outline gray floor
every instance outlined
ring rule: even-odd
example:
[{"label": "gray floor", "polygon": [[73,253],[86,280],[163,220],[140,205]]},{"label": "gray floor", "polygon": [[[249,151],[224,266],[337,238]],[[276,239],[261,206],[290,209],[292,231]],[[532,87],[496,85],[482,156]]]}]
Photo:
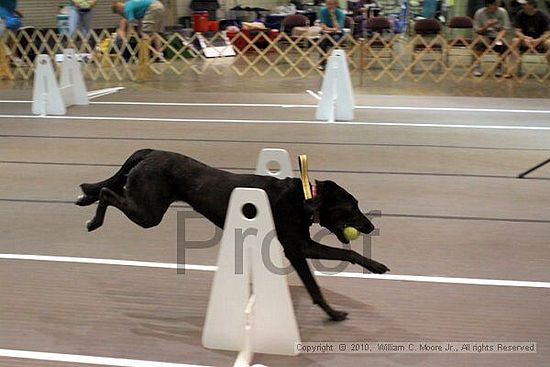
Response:
[{"label": "gray floor", "polygon": [[[133,150],[145,147],[179,151],[211,165],[237,172],[252,172],[259,149],[266,147],[286,148],[292,155],[309,154],[312,178],[335,180],[355,194],[364,210],[380,210],[383,216],[374,220],[381,234],[373,239],[373,257],[389,266],[395,274],[540,281],[550,282],[550,165],[521,181],[514,176],[550,156],[550,129],[529,129],[533,127],[550,128],[549,100],[484,98],[392,97],[357,96],[357,105],[376,107],[388,106],[517,109],[544,110],[527,112],[505,112],[357,109],[355,121],[369,124],[310,124],[315,110],[310,106],[292,107],[138,106],[95,103],[87,107],[71,107],[65,119],[31,119],[29,103],[0,103],[0,228],[0,253],[48,255],[168,262],[176,262],[176,211],[186,209],[180,205],[169,210],[161,226],[142,231],[113,208],[109,210],[104,228],[88,235],[83,223],[91,217],[95,207],[81,208],[72,205],[79,183],[108,177]],[[208,350],[201,347],[200,338],[212,273],[192,271],[179,275],[172,270],[0,259],[0,348],[222,366],[231,366],[237,353]],[[550,359],[550,289],[424,283],[318,277],[329,303],[350,312],[349,320],[339,323],[326,322],[324,314],[312,304],[302,287],[290,287],[303,341],[536,341],[540,347],[538,354],[484,355],[388,354],[384,355],[310,354],[292,358],[256,355],[255,362],[273,366],[544,366]],[[125,91],[93,102],[127,101],[290,104],[312,105],[316,102],[306,94],[185,93]],[[215,265],[217,246],[188,252],[186,263]],[[0,366],[62,366],[70,364],[0,357]],[[192,239],[202,238],[214,228],[202,219],[187,228]],[[29,90],[0,91],[0,100],[30,100]],[[325,243],[338,245],[332,237]],[[361,271],[351,265],[346,271]]]}]

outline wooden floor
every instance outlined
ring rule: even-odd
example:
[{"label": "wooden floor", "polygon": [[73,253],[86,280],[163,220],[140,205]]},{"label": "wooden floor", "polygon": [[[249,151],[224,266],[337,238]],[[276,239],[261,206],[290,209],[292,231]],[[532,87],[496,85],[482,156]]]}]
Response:
[{"label": "wooden floor", "polygon": [[[286,148],[292,156],[308,153],[312,178],[335,180],[358,198],[363,211],[380,210],[383,216],[374,220],[381,233],[372,242],[372,257],[388,265],[394,274],[550,282],[550,164],[521,181],[514,176],[550,156],[550,106],[543,100],[360,96],[356,101],[358,105],[354,124],[312,124],[315,100],[304,94],[144,93],[127,91],[96,99],[91,106],[70,108],[66,117],[48,119],[31,117],[29,103],[0,103],[0,254],[27,254],[176,263],[176,212],[187,208],[180,205],[169,210],[160,226],[147,230],[137,227],[115,209],[109,209],[104,227],[87,234],[84,223],[93,216],[94,207],[81,208],[73,205],[79,183],[107,178],[136,149],[147,147],[181,152],[209,164],[237,172],[253,172],[258,151],[267,147]],[[204,349],[199,342],[213,273],[193,270],[181,275],[170,269],[107,265],[0,259],[0,349],[45,352],[215,366],[231,366],[237,354]],[[318,277],[329,303],[350,313],[347,322],[329,323],[301,287],[290,287],[303,341],[537,341],[538,354],[362,354],[310,354],[293,357],[255,355],[255,362],[271,366],[546,366],[550,358],[550,288],[444,284],[366,279]],[[187,264],[215,265],[217,246],[186,252]],[[0,352],[0,366],[68,366],[72,363],[2,357]],[[165,105],[132,105],[113,102],[251,103],[263,106]],[[215,229],[202,218],[187,227],[190,239],[201,239]],[[30,91],[2,91],[0,100],[30,100]],[[324,242],[337,246],[335,237]],[[346,271],[361,271],[352,265]]]}]

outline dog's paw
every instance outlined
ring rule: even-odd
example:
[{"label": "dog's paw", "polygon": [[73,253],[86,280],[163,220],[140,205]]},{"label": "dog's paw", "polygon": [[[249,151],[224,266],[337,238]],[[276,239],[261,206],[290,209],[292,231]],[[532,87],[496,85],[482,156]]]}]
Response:
[{"label": "dog's paw", "polygon": [[101,224],[94,220],[90,220],[86,222],[86,226],[88,231],[89,232],[93,231],[101,226]]},{"label": "dog's paw", "polygon": [[76,205],[81,206],[87,206],[93,204],[96,200],[93,198],[89,196],[85,195],[79,195],[77,198],[77,200],[75,202]]},{"label": "dog's paw", "polygon": [[383,274],[391,270],[383,264],[376,262],[373,261],[373,264],[370,264],[368,270],[376,274]]},{"label": "dog's paw", "polygon": [[348,314],[347,312],[343,311],[339,311],[333,310],[329,315],[331,320],[334,321],[342,321],[346,319]]}]

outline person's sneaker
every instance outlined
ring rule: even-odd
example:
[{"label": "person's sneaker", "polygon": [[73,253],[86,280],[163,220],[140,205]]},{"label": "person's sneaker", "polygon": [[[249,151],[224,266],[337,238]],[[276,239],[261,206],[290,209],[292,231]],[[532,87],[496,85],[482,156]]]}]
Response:
[{"label": "person's sneaker", "polygon": [[25,66],[25,63],[21,58],[17,57],[11,57],[10,62],[11,65],[15,67],[20,67]]},{"label": "person's sneaker", "polygon": [[498,77],[502,77],[503,73],[503,69],[501,64],[497,65],[495,72],[495,76]]},{"label": "person's sneaker", "polygon": [[165,63],[166,61],[165,57],[163,52],[155,52],[154,56],[153,63]]},{"label": "person's sneaker", "polygon": [[475,65],[472,71],[472,75],[476,77],[479,77],[483,75],[483,71],[482,71],[480,66],[478,64],[476,67]]},{"label": "person's sneaker", "polygon": [[156,63],[165,63],[168,61],[163,57],[165,56],[160,55],[155,58],[153,62]]}]

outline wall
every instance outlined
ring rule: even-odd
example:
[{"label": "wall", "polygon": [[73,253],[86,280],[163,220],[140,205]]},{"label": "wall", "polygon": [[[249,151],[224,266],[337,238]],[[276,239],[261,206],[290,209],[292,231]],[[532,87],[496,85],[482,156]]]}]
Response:
[{"label": "wall", "polygon": [[[24,26],[33,26],[37,28],[56,28],[56,16],[58,12],[60,4],[66,3],[66,0],[18,0],[18,9],[24,14]],[[107,28],[114,27],[119,24],[120,16],[112,13],[111,8],[112,0],[98,0],[94,11],[93,22],[92,24],[93,28]],[[167,25],[173,24],[176,19],[173,15],[175,11],[169,11],[176,8],[176,0],[162,0],[167,9],[166,19]]]}]

